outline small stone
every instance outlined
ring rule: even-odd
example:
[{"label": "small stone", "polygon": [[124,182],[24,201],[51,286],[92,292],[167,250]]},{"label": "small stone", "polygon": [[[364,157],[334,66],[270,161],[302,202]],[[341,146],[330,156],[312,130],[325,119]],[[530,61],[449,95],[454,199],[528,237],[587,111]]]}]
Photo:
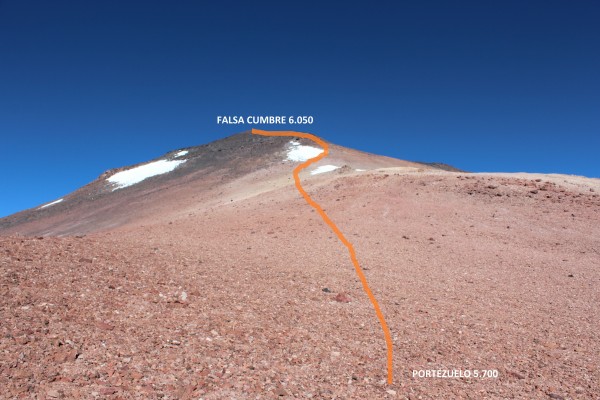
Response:
[{"label": "small stone", "polygon": [[62,363],[66,362],[73,361],[76,359],[78,354],[76,350],[72,349],[74,350],[67,350],[59,352],[58,353],[54,355],[54,361],[58,363]]},{"label": "small stone", "polygon": [[525,379],[525,376],[518,372],[514,371],[510,371],[509,374],[510,375],[518,379]]},{"label": "small stone", "polygon": [[556,349],[560,347],[558,343],[554,342],[544,341],[545,342],[541,342],[542,346],[549,349]]},{"label": "small stone", "polygon": [[16,337],[15,340],[16,342],[21,345],[25,345],[29,343],[30,341],[28,337],[26,336]]},{"label": "small stone", "polygon": [[334,300],[338,302],[347,303],[351,302],[351,300],[347,294],[343,292],[339,293],[338,293],[334,299]]},{"label": "small stone", "polygon": [[80,258],[79,261],[81,263],[92,263],[93,261],[92,259],[86,258]]},{"label": "small stone", "polygon": [[51,398],[58,398],[60,397],[60,393],[56,390],[52,389],[47,392],[47,396]]},{"label": "small stone", "polygon": [[112,387],[105,387],[100,389],[100,394],[103,395],[111,395],[117,392],[118,391],[116,388]]},{"label": "small stone", "polygon": [[96,327],[102,330],[106,330],[110,331],[114,329],[114,326],[111,325],[105,322],[99,321],[100,322],[96,322]]},{"label": "small stone", "polygon": [[130,375],[133,380],[139,380],[143,378],[143,376],[140,372],[136,371],[135,371],[130,374]]},{"label": "small stone", "polygon": [[386,392],[390,395],[394,396],[396,395],[396,391],[392,390],[393,389],[388,389]]},{"label": "small stone", "polygon": [[549,393],[548,395],[551,399],[560,400],[565,400],[564,397],[554,393]]},{"label": "small stone", "polygon": [[321,290],[326,293],[331,293],[331,290],[328,288],[326,287]]},{"label": "small stone", "polygon": [[280,397],[284,397],[288,395],[287,391],[281,386],[279,386],[273,391],[274,395]]}]

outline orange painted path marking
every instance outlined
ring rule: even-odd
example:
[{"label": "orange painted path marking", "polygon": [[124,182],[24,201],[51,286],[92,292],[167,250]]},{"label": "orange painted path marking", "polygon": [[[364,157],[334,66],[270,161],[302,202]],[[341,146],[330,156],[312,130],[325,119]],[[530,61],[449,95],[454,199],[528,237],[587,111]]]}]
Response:
[{"label": "orange painted path marking", "polygon": [[314,208],[347,248],[356,272],[362,284],[363,288],[371,302],[376,313],[383,331],[387,347],[387,380],[388,384],[392,384],[393,380],[393,348],[391,334],[379,305],[368,284],[365,275],[358,262],[353,245],[343,234],[336,224],[332,221],[319,204],[312,199],[302,187],[299,175],[300,171],[317,162],[325,157],[329,154],[329,148],[327,143],[318,137],[311,134],[292,131],[268,131],[252,129],[252,134],[267,136],[288,136],[305,138],[311,140],[323,148],[324,151],[317,156],[306,161],[297,166],[293,172],[296,188],[304,198],[308,204]]}]

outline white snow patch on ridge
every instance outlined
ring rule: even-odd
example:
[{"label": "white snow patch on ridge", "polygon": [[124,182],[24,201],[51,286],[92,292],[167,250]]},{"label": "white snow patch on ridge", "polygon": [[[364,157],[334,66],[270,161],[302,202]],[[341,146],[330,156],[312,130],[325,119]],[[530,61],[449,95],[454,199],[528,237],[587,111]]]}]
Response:
[{"label": "white snow patch on ridge", "polygon": [[59,199],[55,201],[51,202],[40,207],[37,209],[42,209],[59,203],[63,201],[63,198]]},{"label": "white snow patch on ridge", "polygon": [[311,175],[314,175],[323,173],[330,172],[339,168],[341,168],[340,167],[333,165],[322,165],[311,171]]},{"label": "white snow patch on ridge", "polygon": [[287,160],[292,161],[299,161],[303,162],[315,157],[325,151],[322,149],[311,146],[300,145],[299,143],[293,141],[289,143],[294,146],[288,150],[287,156]]},{"label": "white snow patch on ridge", "polygon": [[187,160],[160,160],[146,164],[124,171],[119,172],[115,174],[107,179],[109,182],[117,185],[117,187],[113,188],[113,191],[122,188],[136,184],[148,178],[170,172],[186,161]]},{"label": "white snow patch on ridge", "polygon": [[185,155],[189,153],[189,151],[185,150],[181,150],[183,151],[180,151],[173,156],[176,158],[177,158]]}]

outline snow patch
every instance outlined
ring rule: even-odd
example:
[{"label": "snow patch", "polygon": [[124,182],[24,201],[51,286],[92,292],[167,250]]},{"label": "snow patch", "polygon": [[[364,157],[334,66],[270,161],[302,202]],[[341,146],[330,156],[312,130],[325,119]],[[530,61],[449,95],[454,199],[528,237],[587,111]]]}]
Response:
[{"label": "snow patch", "polygon": [[42,209],[59,203],[63,201],[64,199],[62,198],[57,200],[44,205],[38,208],[38,209]]},{"label": "snow patch", "polygon": [[356,169],[355,171],[359,172],[363,172],[367,170],[363,169]]},{"label": "snow patch", "polygon": [[311,171],[311,175],[314,175],[323,173],[330,172],[336,169],[340,168],[340,167],[333,165],[322,165]]},{"label": "snow patch", "polygon": [[148,178],[170,172],[186,161],[187,160],[160,160],[124,171],[119,172],[108,178],[107,181],[117,185],[112,191],[136,184]]},{"label": "snow patch", "polygon": [[311,146],[300,145],[299,143],[293,141],[289,143],[294,146],[288,150],[287,156],[287,160],[292,161],[299,161],[303,162],[315,157],[324,152],[325,150]]},{"label": "snow patch", "polygon": [[181,157],[189,153],[189,151],[185,150],[181,150],[183,151],[180,151],[173,156],[176,158]]}]

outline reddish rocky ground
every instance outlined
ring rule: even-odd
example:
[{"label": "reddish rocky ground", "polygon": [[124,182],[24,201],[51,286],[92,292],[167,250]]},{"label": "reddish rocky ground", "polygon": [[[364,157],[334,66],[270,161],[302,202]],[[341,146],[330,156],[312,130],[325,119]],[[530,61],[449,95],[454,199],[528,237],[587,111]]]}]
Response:
[{"label": "reddish rocky ground", "polygon": [[[351,168],[315,176],[303,175],[306,190],[320,203],[354,245],[370,285],[386,316],[394,341],[394,384],[386,385],[385,344],[382,331],[342,244],[298,194],[290,178],[292,164],[282,163],[235,176],[219,186],[172,185],[141,205],[137,218],[94,232],[88,226],[85,237],[21,236],[12,231],[0,238],[0,376],[1,398],[94,399],[264,399],[281,398],[350,399],[599,399],[600,334],[598,330],[600,295],[600,183],[596,180],[555,175],[464,174],[401,166],[358,172]],[[413,378],[413,370],[498,370],[498,378]]]}]

